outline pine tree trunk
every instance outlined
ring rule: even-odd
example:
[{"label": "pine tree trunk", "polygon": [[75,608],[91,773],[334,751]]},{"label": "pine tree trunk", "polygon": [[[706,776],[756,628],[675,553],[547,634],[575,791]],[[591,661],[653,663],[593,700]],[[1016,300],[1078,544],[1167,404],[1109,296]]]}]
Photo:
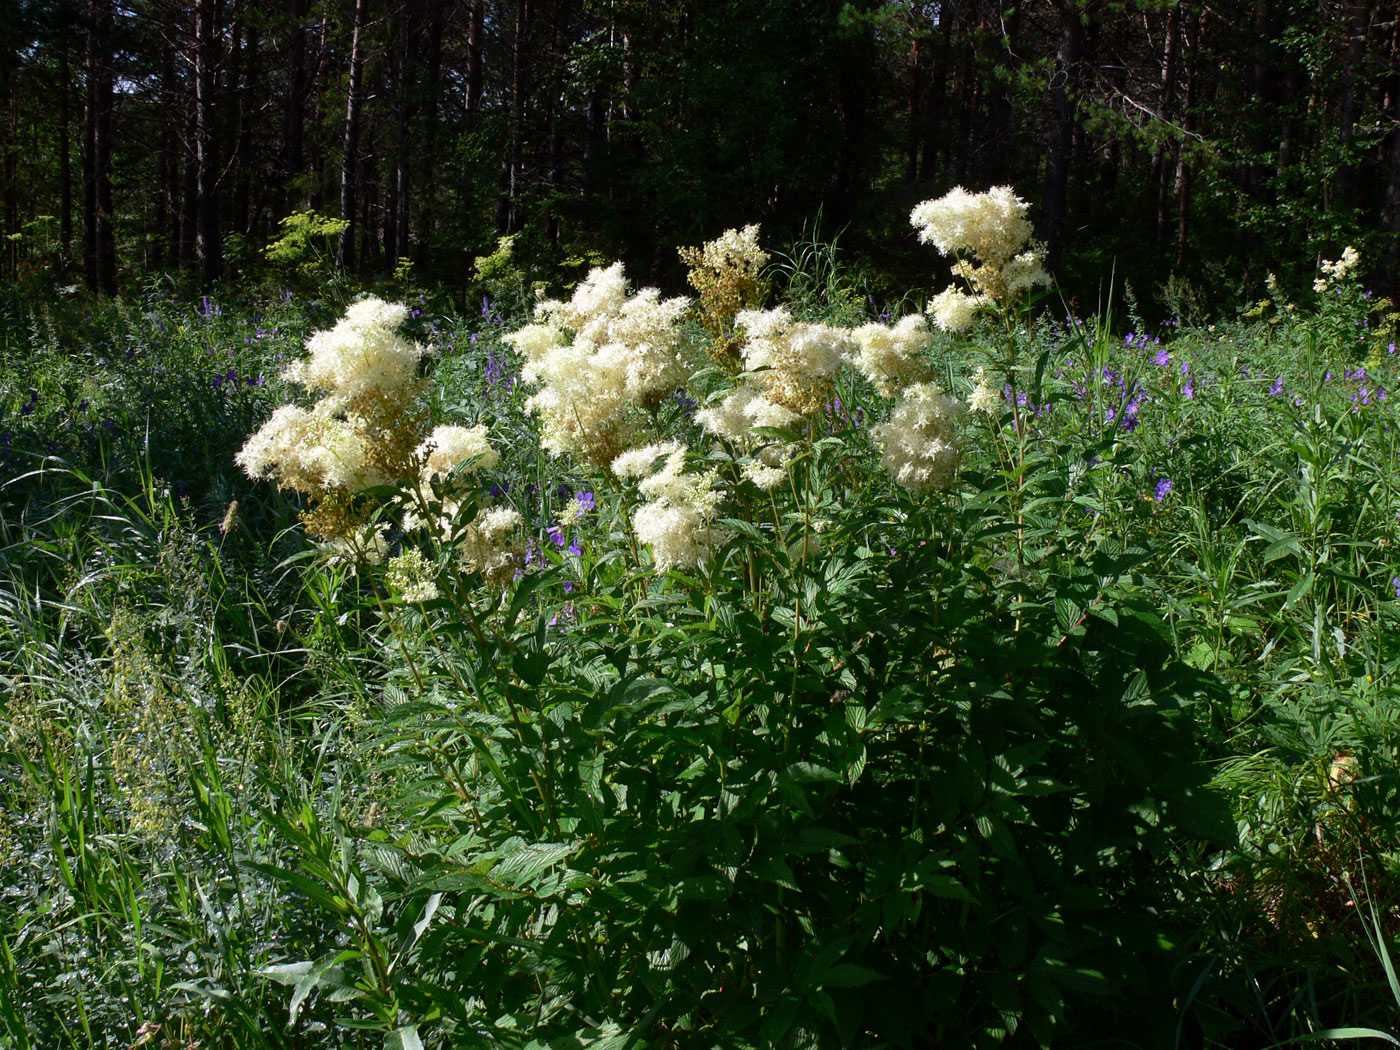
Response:
[{"label": "pine tree trunk", "polygon": [[289,41],[288,54],[288,81],[282,149],[279,159],[279,211],[284,214],[294,209],[291,200],[291,183],[304,171],[304,140],[307,76],[306,54],[307,46],[306,16],[308,0],[291,0],[290,16],[294,23]]},{"label": "pine tree trunk", "polygon": [[218,170],[216,127],[216,101],[218,49],[217,0],[199,0],[196,10],[195,35],[195,115],[196,219],[195,246],[200,282],[207,286],[220,276],[222,269],[217,188]]},{"label": "pine tree trunk", "polygon": [[479,111],[483,84],[484,0],[470,0],[468,7],[467,44],[467,54],[464,99],[464,111],[471,123]]},{"label": "pine tree trunk", "polygon": [[[1153,164],[1157,190],[1156,213],[1156,239],[1159,250],[1166,242],[1171,226],[1171,210],[1176,161],[1181,149],[1180,142],[1164,141],[1158,150]],[[1180,34],[1180,3],[1169,8],[1165,24],[1159,96],[1159,115],[1163,121],[1171,122],[1175,114],[1178,45]]]},{"label": "pine tree trunk", "polygon": [[340,187],[340,217],[346,224],[339,241],[338,264],[341,269],[354,269],[355,238],[358,231],[356,219],[356,176],[364,58],[361,44],[366,0],[356,0],[354,14],[344,134],[344,149],[341,168]]},{"label": "pine tree trunk", "polygon": [[18,278],[19,222],[18,191],[17,187],[19,114],[17,91],[15,87],[13,73],[15,57],[11,48],[6,46],[0,56],[0,96],[7,104],[3,173],[5,223],[7,236],[6,245],[5,271],[12,281]]},{"label": "pine tree trunk", "polygon": [[112,160],[111,118],[114,87],[111,46],[112,14],[111,0],[90,0],[87,64],[87,90],[84,222],[85,272],[90,288],[112,296],[117,293],[115,248],[112,214],[111,164]]},{"label": "pine tree trunk", "polygon": [[[1195,101],[1196,89],[1196,47],[1201,40],[1206,16],[1199,7],[1194,14],[1193,23],[1183,27],[1183,43],[1185,50],[1184,93],[1182,103],[1182,122],[1184,131],[1189,135],[1196,131]],[[1181,267],[1185,261],[1189,230],[1191,172],[1187,160],[1187,151],[1183,148],[1177,148],[1174,188],[1176,199],[1176,266]]]},{"label": "pine tree trunk", "polygon": [[430,9],[427,48],[427,83],[424,100],[425,107],[423,144],[420,148],[422,188],[419,195],[418,236],[415,247],[415,263],[421,267],[427,266],[429,248],[436,221],[435,209],[437,190],[435,168],[439,114],[439,96],[441,91],[442,45],[444,26],[443,0],[429,0]]},{"label": "pine tree trunk", "polygon": [[257,106],[257,94],[262,78],[260,64],[260,29],[255,25],[248,25],[244,32],[244,56],[242,65],[241,88],[237,94],[237,135],[234,141],[235,159],[234,228],[246,237],[252,234],[253,216],[252,211],[253,155],[253,128]]},{"label": "pine tree trunk", "polygon": [[66,42],[61,46],[58,90],[59,100],[59,162],[60,216],[60,243],[62,256],[65,266],[71,255],[73,228],[73,212],[70,127],[71,71],[67,47]]},{"label": "pine tree trunk", "polygon": [[511,233],[519,231],[523,220],[519,199],[523,189],[523,126],[527,85],[527,50],[531,11],[530,0],[515,0],[512,45],[512,80],[506,155],[503,166],[504,192],[498,205],[497,226],[502,232]]},{"label": "pine tree trunk", "polygon": [[1393,300],[1400,300],[1400,18],[1396,18],[1390,46],[1390,73],[1386,79],[1386,92],[1390,127],[1383,141],[1382,156],[1386,179],[1380,219],[1381,228],[1388,234],[1375,276],[1377,290]]},{"label": "pine tree trunk", "polygon": [[1075,128],[1075,107],[1070,89],[1072,80],[1076,75],[1083,45],[1083,27],[1075,0],[1057,0],[1060,17],[1059,35],[1051,93],[1051,125],[1046,157],[1046,175],[1043,204],[1044,239],[1047,245],[1047,262],[1051,269],[1057,268],[1063,255],[1069,175],[1073,156]]}]

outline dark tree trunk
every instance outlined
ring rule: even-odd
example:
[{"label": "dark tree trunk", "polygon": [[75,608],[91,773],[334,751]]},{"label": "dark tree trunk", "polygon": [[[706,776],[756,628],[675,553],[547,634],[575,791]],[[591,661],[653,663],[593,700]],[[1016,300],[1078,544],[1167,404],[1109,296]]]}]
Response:
[{"label": "dark tree trunk", "polygon": [[1346,23],[1347,43],[1341,60],[1342,80],[1342,91],[1338,114],[1337,137],[1341,156],[1337,171],[1333,204],[1334,210],[1344,210],[1355,206],[1356,168],[1350,154],[1360,107],[1359,86],[1364,84],[1362,64],[1366,54],[1370,4],[1348,4]]},{"label": "dark tree trunk", "polygon": [[1046,175],[1043,204],[1043,234],[1047,247],[1047,262],[1051,269],[1058,268],[1063,256],[1067,210],[1067,193],[1074,148],[1076,113],[1072,92],[1072,82],[1076,76],[1083,46],[1083,25],[1078,7],[1073,0],[1057,0],[1059,15],[1059,33],[1051,92],[1050,134],[1046,155]]},{"label": "dark tree trunk", "polygon": [[[84,62],[84,94],[83,135],[81,159],[82,173],[82,264],[85,284],[90,291],[97,291],[97,199],[95,171],[96,166],[97,87],[99,78],[97,30],[95,20],[91,20],[86,35]],[[92,19],[94,4],[90,1],[89,15]]]},{"label": "dark tree trunk", "polygon": [[197,106],[193,93],[188,93],[186,100],[186,117],[182,148],[180,193],[181,197],[179,243],[179,258],[182,265],[188,265],[196,261],[196,234],[198,218],[197,198],[198,194],[198,168],[195,145],[198,133]]},{"label": "dark tree trunk", "polygon": [[66,264],[71,255],[73,228],[73,211],[70,128],[71,71],[66,42],[61,48],[58,91],[59,99],[59,147],[60,241],[62,256]]},{"label": "dark tree trunk", "polygon": [[253,155],[253,128],[257,110],[258,93],[262,78],[260,63],[260,29],[255,25],[249,25],[244,32],[244,53],[241,78],[242,86],[237,95],[237,121],[238,131],[235,142],[236,160],[236,174],[234,200],[234,227],[246,237],[252,234],[252,191],[253,177],[256,167]]},{"label": "dark tree trunk", "polygon": [[921,180],[928,181],[934,178],[939,168],[944,136],[942,131],[948,119],[948,83],[952,58],[952,35],[958,9],[955,3],[947,3],[941,12],[938,43],[933,57],[927,104],[923,112],[922,146],[919,174]]},{"label": "dark tree trunk", "polygon": [[925,61],[926,46],[919,31],[922,27],[912,27],[908,56],[905,64],[906,76],[905,97],[906,125],[904,175],[906,182],[914,182],[918,176],[919,150],[922,139],[922,107],[924,91]]},{"label": "dark tree trunk", "polygon": [[18,92],[14,83],[15,53],[7,40],[0,57],[0,95],[6,104],[7,118],[3,166],[5,223],[7,237],[4,269],[12,281],[18,277],[19,221],[18,188],[17,184],[19,119]]},{"label": "dark tree trunk", "polygon": [[409,203],[411,191],[409,164],[410,135],[414,109],[412,95],[417,79],[415,66],[416,22],[413,5],[404,5],[400,10],[394,34],[395,121],[393,162],[389,180],[384,227],[384,245],[386,265],[391,268],[396,266],[401,255],[407,254],[410,240],[409,219]]},{"label": "dark tree trunk", "polygon": [[[1199,7],[1195,12],[1192,22],[1183,27],[1183,41],[1185,48],[1184,94],[1182,104],[1182,126],[1188,136],[1195,134],[1197,121],[1195,112],[1197,72],[1196,50],[1202,38],[1205,16]],[[1187,161],[1186,148],[1177,148],[1174,184],[1177,217],[1176,242],[1176,264],[1179,268],[1184,264],[1187,249],[1189,228],[1191,171]]]},{"label": "dark tree trunk", "polygon": [[196,215],[195,247],[200,281],[206,285],[216,280],[222,272],[218,199],[217,195],[219,168],[216,144],[216,106],[219,3],[215,0],[199,0],[195,15],[195,121]]},{"label": "dark tree trunk", "polygon": [[[1171,228],[1172,191],[1181,144],[1166,138],[1159,148],[1153,164],[1157,191],[1156,212],[1156,238],[1159,251],[1166,242]],[[1159,97],[1160,118],[1169,123],[1175,118],[1176,91],[1181,7],[1177,3],[1168,10],[1164,30]]]},{"label": "dark tree trunk", "polygon": [[[987,182],[993,184],[1004,184],[1014,180],[1015,174],[1013,166],[1014,158],[1009,146],[1013,112],[1010,84],[994,82],[984,85],[987,96],[987,115],[981,150],[985,158],[981,166]],[[1017,36],[1020,23],[1021,3],[1012,3],[1004,20],[1004,33],[1002,38],[1003,64],[1010,65],[1012,56],[1019,53]]]},{"label": "dark tree trunk", "polygon": [[1383,195],[1381,215],[1381,227],[1388,235],[1376,272],[1376,284],[1378,291],[1394,300],[1400,299],[1400,20],[1397,20],[1390,46],[1390,72],[1386,79],[1386,90],[1390,127],[1383,141],[1382,156],[1386,180]]},{"label": "dark tree trunk", "polygon": [[444,26],[443,0],[429,0],[429,19],[427,49],[427,81],[424,99],[424,145],[420,153],[422,161],[418,225],[418,237],[415,247],[415,261],[420,267],[427,266],[429,245],[435,225],[437,135],[439,116],[439,96],[441,91],[442,41]]},{"label": "dark tree trunk", "polygon": [[469,119],[474,119],[480,108],[483,80],[484,4],[484,0],[469,0],[468,9],[466,71],[464,97],[464,110]]},{"label": "dark tree trunk", "polygon": [[307,30],[306,26],[307,0],[292,0],[289,13],[293,23],[288,50],[288,81],[282,149],[279,159],[280,193],[280,208],[284,213],[293,210],[291,199],[292,182],[304,171],[304,141],[307,80]]},{"label": "dark tree trunk", "polygon": [[510,233],[517,232],[522,226],[524,217],[520,205],[520,196],[523,190],[523,128],[528,77],[527,50],[531,16],[531,0],[515,0],[512,42],[512,78],[506,153],[503,166],[503,192],[498,206],[497,227],[503,232]]},{"label": "dark tree trunk", "polygon": [[175,118],[180,112],[177,99],[178,91],[175,74],[175,58],[172,48],[162,50],[159,98],[161,108],[155,161],[156,188],[156,242],[152,250],[153,265],[157,267],[179,263],[180,192],[179,128]]},{"label": "dark tree trunk", "polygon": [[87,44],[84,171],[84,270],[89,288],[114,296],[117,292],[115,248],[112,214],[111,164],[112,158],[111,122],[114,86],[111,49],[112,13],[111,0],[90,0]]},{"label": "dark tree trunk", "polygon": [[357,233],[356,212],[356,176],[364,58],[361,44],[366,0],[355,0],[348,88],[344,132],[344,149],[341,168],[340,187],[340,218],[347,223],[340,238],[337,264],[343,269],[352,269],[354,265],[355,239]]},{"label": "dark tree trunk", "polygon": [[[562,235],[557,210],[557,199],[562,181],[563,153],[563,124],[558,105],[561,90],[557,86],[547,94],[545,121],[548,132],[547,200],[545,207],[545,228],[547,241],[558,244]],[[554,11],[549,62],[557,74],[562,74],[562,59],[565,49],[565,33],[570,6],[568,0],[557,0]]]}]

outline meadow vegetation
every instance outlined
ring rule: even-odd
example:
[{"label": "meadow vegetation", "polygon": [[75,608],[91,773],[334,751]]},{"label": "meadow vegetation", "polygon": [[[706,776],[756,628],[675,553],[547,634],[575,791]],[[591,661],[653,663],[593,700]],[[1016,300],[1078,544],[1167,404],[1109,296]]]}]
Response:
[{"label": "meadow vegetation", "polygon": [[912,215],[930,260],[951,262],[955,284],[882,303],[861,295],[832,245],[765,246],[756,226],[681,251],[695,300],[630,287],[619,263],[553,286],[506,242],[479,263],[464,300],[407,283],[363,291],[325,272],[313,233],[291,246],[282,278],[189,301],[160,283],[113,302],[67,288],[4,292],[0,318],[0,1045],[22,1048],[582,1047],[1251,1046],[1373,1038],[1400,1031],[1394,940],[1400,925],[1400,486],[1391,467],[1396,451],[1396,308],[1366,291],[1367,259],[1343,252],[1296,298],[1280,290],[1226,318],[1138,316],[1132,289],[1105,280],[1100,308],[1080,317],[1050,285],[1020,199],[1004,188],[925,201]]}]

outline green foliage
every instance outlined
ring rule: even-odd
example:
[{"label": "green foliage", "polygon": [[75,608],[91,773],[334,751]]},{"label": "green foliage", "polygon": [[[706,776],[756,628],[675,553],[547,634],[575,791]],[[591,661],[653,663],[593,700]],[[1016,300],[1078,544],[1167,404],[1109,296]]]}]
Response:
[{"label": "green foliage", "polygon": [[[392,551],[421,550],[439,596],[406,603],[382,567],[327,559],[291,527],[296,503],[231,471],[231,452],[286,395],[271,379],[339,309],[313,300],[180,303],[164,295],[95,313],[81,295],[5,304],[0,509],[0,1042],[15,1046],[410,1047],[1242,1046],[1393,1030],[1400,724],[1396,721],[1400,492],[1388,474],[1397,441],[1388,396],[1400,373],[1365,298],[1338,296],[1230,324],[1124,335],[1107,318],[1055,321],[1008,311],[934,342],[924,363],[960,397],[977,365],[1006,385],[999,402],[960,420],[961,470],[952,490],[915,496],[889,481],[868,428],[891,408],[850,370],[802,424],[758,435],[784,448],[788,479],[763,491],[743,472],[753,450],[705,438],[687,413],[729,380],[696,365],[680,398],[637,409],[650,433],[683,441],[724,494],[709,558],[662,573],[634,530],[640,495],[606,473],[542,456],[513,353],[499,340],[521,264],[498,252],[489,302],[469,318],[428,314],[411,322],[441,353],[418,408],[431,421],[488,422],[502,462],[462,491],[453,533],[427,539],[387,505],[379,518]],[[865,321],[865,287],[830,245],[794,248],[776,283],[795,315],[850,324]],[[478,509],[511,507],[526,517],[528,563],[491,583],[447,542]],[[211,404],[213,358],[270,380]],[[80,397],[118,428],[86,441]]]},{"label": "green foliage", "polygon": [[335,256],[335,242],[350,224],[345,220],[306,210],[293,212],[279,220],[280,235],[267,246],[264,253],[267,262],[280,272],[307,282],[328,278],[334,270]]}]

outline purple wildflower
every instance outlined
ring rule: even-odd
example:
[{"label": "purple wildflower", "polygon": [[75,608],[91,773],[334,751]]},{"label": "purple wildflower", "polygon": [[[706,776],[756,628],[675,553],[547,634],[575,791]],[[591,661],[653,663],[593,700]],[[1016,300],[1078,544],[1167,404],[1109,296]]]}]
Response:
[{"label": "purple wildflower", "polygon": [[1154,500],[1159,503],[1163,502],[1172,490],[1173,486],[1172,480],[1163,476],[1156,485],[1153,496]]},{"label": "purple wildflower", "polygon": [[1276,379],[1269,389],[1271,395],[1276,396],[1280,395],[1283,390],[1283,380],[1280,374]]},{"label": "purple wildflower", "polygon": [[1162,367],[1167,366],[1170,362],[1170,355],[1167,350],[1158,350],[1153,359],[1155,364]]},{"label": "purple wildflower", "polygon": [[594,493],[592,491],[582,492],[577,494],[576,498],[582,510],[586,512],[593,511],[596,505]]}]

